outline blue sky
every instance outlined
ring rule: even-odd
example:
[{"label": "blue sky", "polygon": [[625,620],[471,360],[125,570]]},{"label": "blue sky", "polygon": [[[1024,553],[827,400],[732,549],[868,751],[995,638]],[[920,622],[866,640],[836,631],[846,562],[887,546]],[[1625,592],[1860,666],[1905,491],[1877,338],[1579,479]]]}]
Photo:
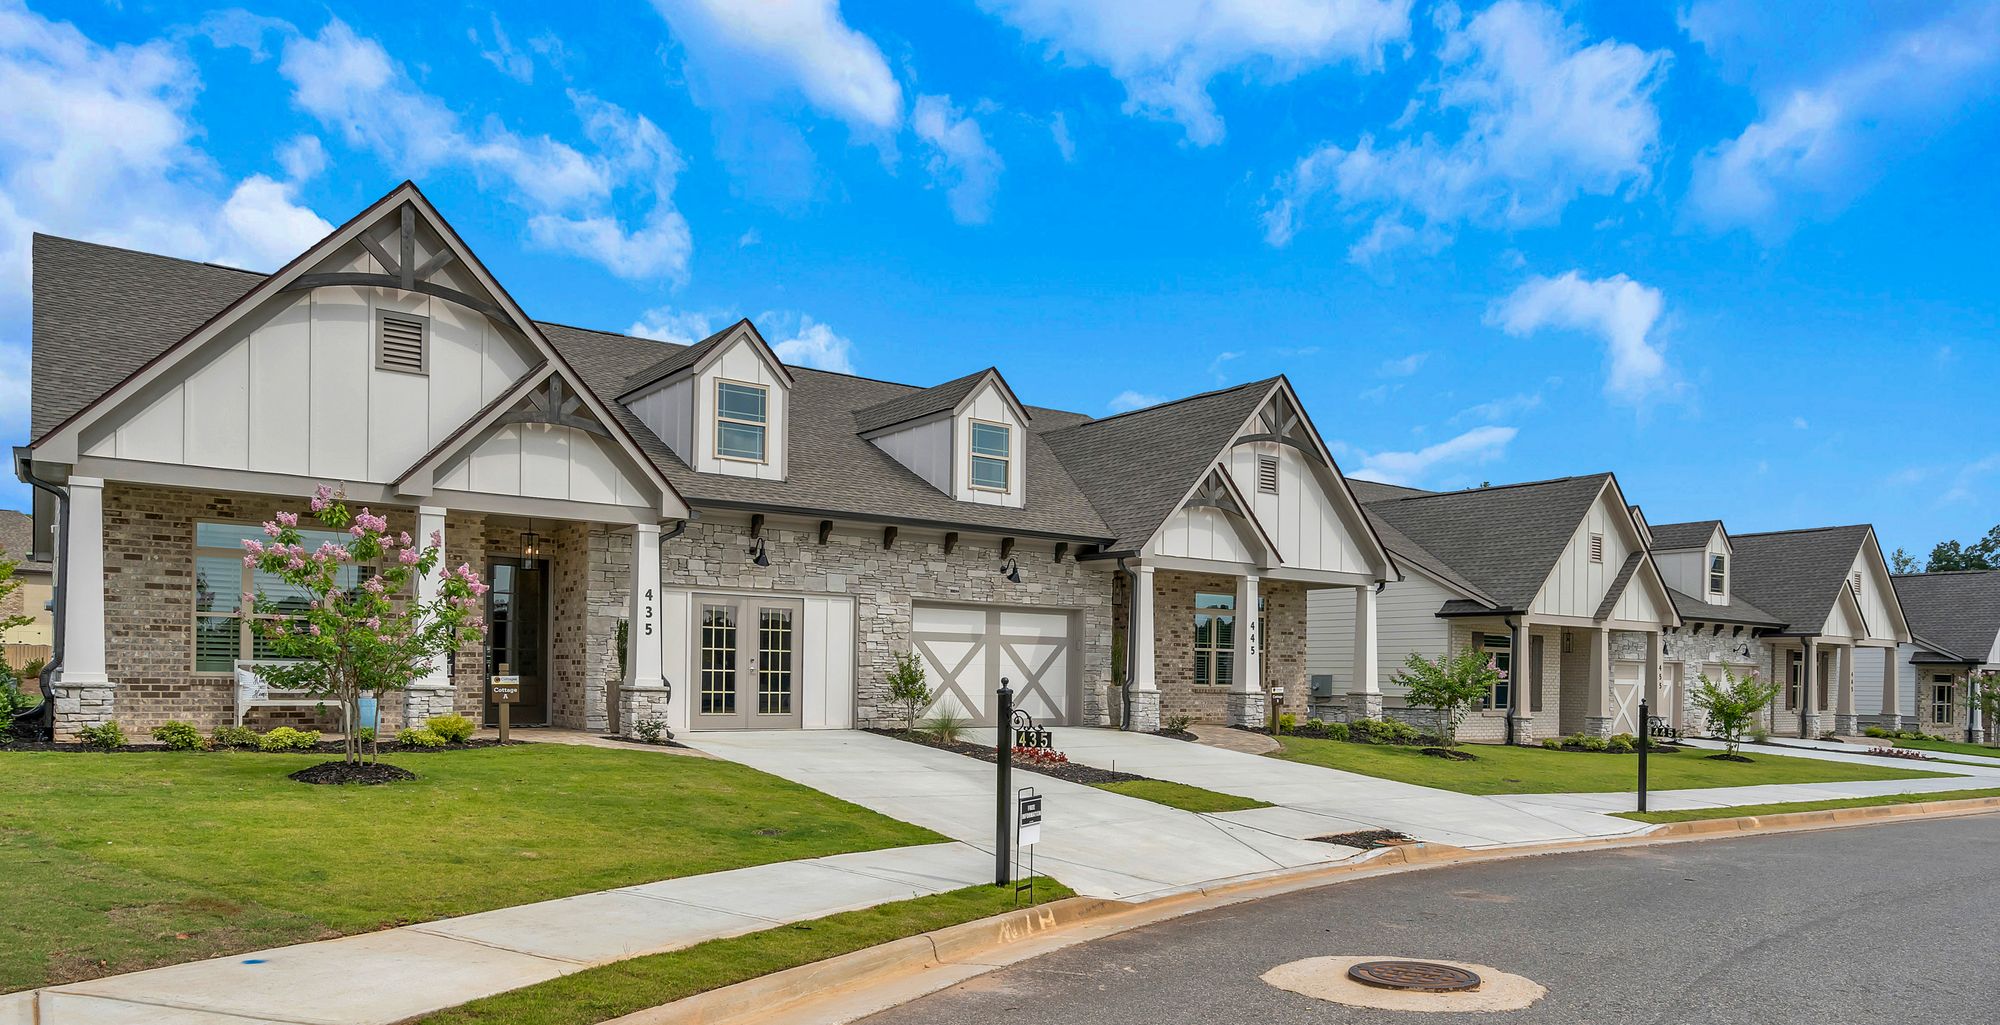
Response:
[{"label": "blue sky", "polygon": [[1721,516],[1736,532],[1873,521],[1889,548],[1978,536],[2000,519],[2000,441],[1987,392],[2000,370],[1997,156],[2000,149],[2000,9],[1991,4],[1543,3],[1452,4],[1379,0],[973,0],[922,5],[801,0],[465,5],[20,3],[0,6],[0,381],[9,438],[26,436],[27,233],[38,230],[269,270],[405,177],[415,178],[528,310],[543,319],[685,340],[749,314],[793,361],[925,384],[996,362],[1026,401],[1098,414],[1284,371],[1350,474],[1445,488],[1613,469],[1655,522]]}]

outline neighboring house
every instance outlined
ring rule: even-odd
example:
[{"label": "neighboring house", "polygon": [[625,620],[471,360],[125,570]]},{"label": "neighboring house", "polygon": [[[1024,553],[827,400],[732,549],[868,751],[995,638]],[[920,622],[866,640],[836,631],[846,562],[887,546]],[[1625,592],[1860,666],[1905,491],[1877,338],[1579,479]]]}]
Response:
[{"label": "neighboring house", "polygon": [[[421,537],[441,532],[450,564],[472,563],[490,579],[489,631],[384,709],[387,726],[451,710],[486,718],[491,674],[522,677],[514,721],[631,733],[645,719],[682,729],[840,728],[892,721],[882,678],[899,652],[917,650],[940,697],[931,709],[993,721],[992,692],[1003,678],[1040,721],[1156,728],[1162,710],[1260,724],[1269,686],[1304,708],[1307,593],[1345,591],[1370,611],[1374,587],[1398,574],[1286,380],[1273,378],[1102,420],[1024,404],[995,369],[926,389],[785,365],[747,319],[689,347],[530,320],[415,187],[405,183],[270,276],[38,235],[33,246],[33,442],[15,453],[18,472],[66,495],[64,636],[57,704],[58,734],[113,717],[138,732],[171,718],[213,727],[232,716],[235,667],[262,653],[238,595],[271,585],[243,566],[239,543],[278,508],[299,509],[321,480]],[[1372,617],[1347,629],[1372,660]],[[623,677],[615,637],[627,622]]]},{"label": "neighboring house", "polygon": [[2000,569],[1899,575],[1893,578],[1895,589],[1913,637],[1893,650],[1879,649],[1862,665],[1859,687],[1862,694],[1887,697],[1882,715],[1870,721],[1895,729],[1911,726],[1936,735],[1984,740],[1993,727],[1980,719],[1967,697],[1967,681],[1972,673],[2000,671]]},{"label": "neighboring house", "polygon": [[1719,519],[1651,526],[1651,549],[1683,623],[1662,635],[1663,695],[1671,695],[1658,713],[1670,726],[1694,730],[1706,725],[1691,701],[1703,676],[1720,686],[1731,676],[1772,679],[1772,650],[1767,639],[1785,626],[1782,620],[1745,599],[1737,584],[1740,573],[1730,536]]},{"label": "neighboring house", "polygon": [[1682,622],[1645,544],[1645,529],[1611,473],[1438,493],[1355,480],[1350,483],[1406,578],[1383,587],[1369,618],[1378,618],[1379,658],[1356,660],[1348,624],[1356,620],[1351,592],[1329,591],[1312,596],[1312,672],[1325,682],[1315,700],[1315,714],[1351,718],[1379,714],[1423,722],[1423,710],[1410,708],[1395,677],[1411,653],[1433,658],[1471,647],[1486,650],[1510,676],[1460,728],[1463,739],[1524,742],[1581,732],[1602,735],[1639,731],[1639,697],[1662,707],[1658,635]]},{"label": "neighboring house", "polygon": [[[48,554],[49,544],[36,538],[33,518],[30,514],[11,510],[0,510],[0,551],[18,562],[13,579],[19,584],[0,604],[0,617],[29,616],[31,621],[8,630],[0,642],[0,656],[17,671],[34,661],[47,657],[53,637],[53,615],[49,607],[53,594],[53,564]],[[25,679],[23,685],[32,691],[40,685]]]}]

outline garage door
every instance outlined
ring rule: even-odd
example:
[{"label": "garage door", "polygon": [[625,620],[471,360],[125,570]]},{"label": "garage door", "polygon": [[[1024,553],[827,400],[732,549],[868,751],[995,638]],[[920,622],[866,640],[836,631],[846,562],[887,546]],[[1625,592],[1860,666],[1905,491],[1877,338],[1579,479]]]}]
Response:
[{"label": "garage door", "polygon": [[1638,734],[1637,722],[1638,702],[1643,683],[1644,669],[1643,662],[1615,662],[1613,668],[1613,678],[1611,687],[1612,719],[1611,733],[1616,734],[1623,733]]},{"label": "garage door", "polygon": [[927,683],[939,696],[923,715],[947,713],[966,717],[981,725],[995,724],[994,695],[1003,677],[1014,690],[1016,707],[1026,709],[1040,723],[1066,724],[1075,706],[1070,679],[1076,659],[1070,613],[1013,610],[990,607],[919,605],[913,611],[913,644],[925,666]]}]

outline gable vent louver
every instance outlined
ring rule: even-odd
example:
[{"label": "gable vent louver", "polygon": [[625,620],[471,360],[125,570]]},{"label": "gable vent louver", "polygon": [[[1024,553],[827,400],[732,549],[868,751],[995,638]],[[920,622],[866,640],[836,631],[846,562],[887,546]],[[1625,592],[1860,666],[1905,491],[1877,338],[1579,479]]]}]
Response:
[{"label": "gable vent louver", "polygon": [[1592,533],[1589,539],[1589,560],[1593,563],[1602,563],[1604,559],[1605,541],[1604,534]]},{"label": "gable vent louver", "polygon": [[1857,599],[1861,596],[1862,582],[1862,573],[1857,570],[1851,576],[1849,582],[1851,592]]},{"label": "gable vent louver", "polygon": [[376,365],[378,369],[415,374],[425,374],[426,366],[429,318],[419,315],[387,311],[379,311],[377,321]]},{"label": "gable vent louver", "polygon": [[1257,458],[1257,488],[1261,493],[1277,494],[1279,490],[1279,461],[1276,456],[1260,455]]}]

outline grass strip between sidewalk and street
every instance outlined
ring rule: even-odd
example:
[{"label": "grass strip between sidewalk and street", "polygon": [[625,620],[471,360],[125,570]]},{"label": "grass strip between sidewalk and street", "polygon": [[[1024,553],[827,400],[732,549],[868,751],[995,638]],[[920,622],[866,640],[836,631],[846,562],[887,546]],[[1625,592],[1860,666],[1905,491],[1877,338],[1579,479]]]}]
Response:
[{"label": "grass strip between sidewalk and street", "polygon": [[1273,807],[1270,803],[1175,782],[1153,779],[1144,779],[1094,784],[1099,789],[1150,801],[1189,812],[1210,813],[1249,810]]},{"label": "grass strip between sidewalk and street", "polygon": [[[1474,755],[1473,761],[1457,761],[1426,755],[1417,747],[1366,744],[1286,736],[1271,757],[1475,795],[1535,793],[1614,793],[1636,789],[1636,755],[1567,751],[1493,744],[1461,744],[1457,749]],[[1672,753],[1653,753],[1649,759],[1649,786],[1655,790],[1689,789],[1794,783],[1941,778],[1952,774],[1814,758],[1784,756],[1747,746],[1748,763],[1712,759],[1713,751],[1690,748]]]},{"label": "grass strip between sidewalk and street", "polygon": [[[496,1025],[500,1023],[534,1022],[538,1025],[589,1025],[777,972],[900,939],[1017,910],[1012,889],[979,885],[696,944],[682,949],[589,968],[570,975],[480,999],[413,1020],[413,1025]],[[1074,895],[1069,889],[1053,879],[1038,877],[1035,884],[1036,904],[1045,904]]]},{"label": "grass strip between sidewalk and street", "polygon": [[1653,824],[1661,824],[1806,812],[2000,797],[2000,789],[1970,789],[1961,790],[1898,794],[1843,799],[1681,810],[1615,813],[1617,817]]}]

